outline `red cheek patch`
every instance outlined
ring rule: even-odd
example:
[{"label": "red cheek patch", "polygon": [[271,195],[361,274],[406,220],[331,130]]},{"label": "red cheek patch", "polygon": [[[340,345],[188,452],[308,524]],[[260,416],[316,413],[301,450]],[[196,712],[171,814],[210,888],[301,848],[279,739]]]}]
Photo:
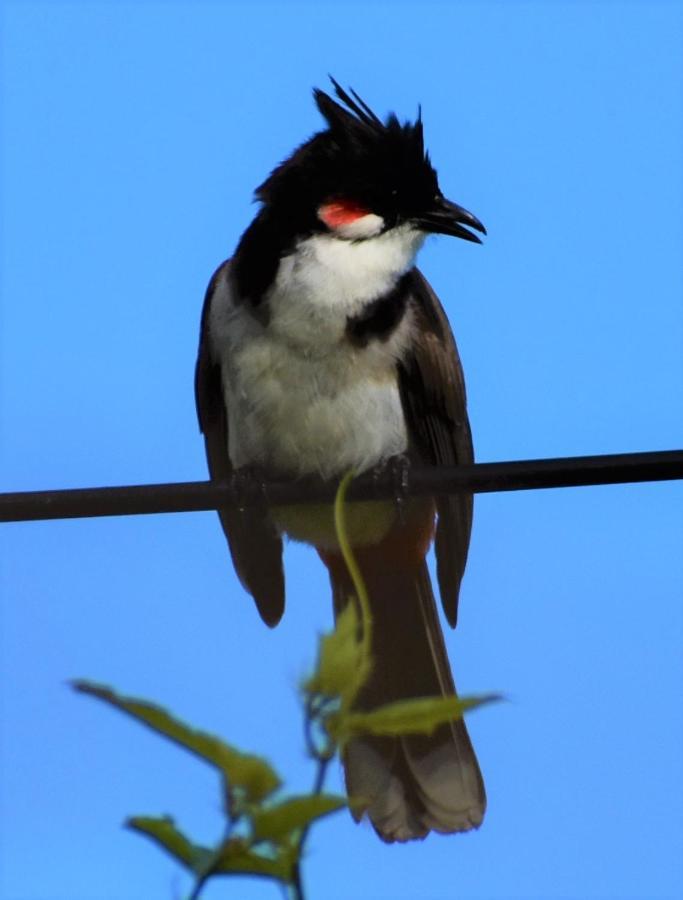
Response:
[{"label": "red cheek patch", "polygon": [[318,215],[325,225],[331,229],[335,229],[352,223],[358,219],[368,215],[370,211],[353,201],[347,200],[336,200],[331,202],[324,204],[318,209]]}]

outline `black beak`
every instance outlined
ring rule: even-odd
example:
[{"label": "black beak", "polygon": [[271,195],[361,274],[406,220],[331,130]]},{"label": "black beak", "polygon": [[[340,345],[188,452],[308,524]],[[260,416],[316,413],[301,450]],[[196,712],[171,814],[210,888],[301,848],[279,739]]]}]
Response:
[{"label": "black beak", "polygon": [[476,243],[482,243],[479,237],[462,226],[467,225],[485,235],[486,230],[482,223],[471,213],[460,206],[447,200],[442,197],[438,197],[432,210],[416,217],[414,221],[417,226],[428,232],[452,235]]}]

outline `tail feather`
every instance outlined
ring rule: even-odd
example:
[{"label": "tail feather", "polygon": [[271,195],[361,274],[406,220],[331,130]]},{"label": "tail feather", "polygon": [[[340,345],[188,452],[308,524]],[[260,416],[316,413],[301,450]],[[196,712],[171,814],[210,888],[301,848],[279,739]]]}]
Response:
[{"label": "tail feather", "polygon": [[[430,831],[449,833],[471,830],[481,824],[486,804],[483,780],[464,722],[458,720],[439,727],[430,735],[418,734],[394,738],[367,736],[350,741],[344,756],[347,789],[350,795],[361,799],[364,810],[380,837],[389,842],[424,838]],[[372,645],[373,669],[356,702],[358,709],[372,709],[389,702],[412,697],[454,695],[455,689],[426,565],[423,561],[416,572],[363,566],[373,619]],[[340,566],[330,565],[336,614],[348,601],[351,589],[346,573]]]}]

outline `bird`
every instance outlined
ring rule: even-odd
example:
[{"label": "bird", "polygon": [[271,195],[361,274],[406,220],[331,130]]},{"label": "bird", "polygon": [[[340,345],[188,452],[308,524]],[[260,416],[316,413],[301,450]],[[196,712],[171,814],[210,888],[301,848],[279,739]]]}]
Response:
[{"label": "bird", "polygon": [[[338,481],[349,470],[359,473],[391,465],[453,466],[474,461],[461,361],[444,309],[414,260],[428,235],[449,235],[479,244],[486,230],[477,217],[444,197],[424,142],[421,108],[415,121],[400,121],[394,112],[381,120],[353,89],[346,90],[331,76],[333,91],[313,90],[314,101],[325,125],[276,166],[254,193],[259,208],[230,257],[214,272],[204,297],[195,380],[196,405],[212,481],[228,479],[243,471],[291,481],[309,476]],[[472,527],[472,495],[464,493],[427,498],[349,503],[348,525],[355,556],[369,595],[372,626],[371,671],[354,704],[360,711],[415,697],[456,695],[455,687],[426,562],[427,551],[434,542],[438,584],[445,618],[454,627]],[[465,724],[457,719],[428,734],[353,737],[342,753],[348,794],[363,800],[361,811],[351,805],[355,819],[367,816],[380,838],[388,843],[423,839],[430,832],[449,834],[480,827],[487,804],[483,779]],[[267,626],[276,626],[285,609],[283,538],[311,544],[328,570],[337,617],[355,591],[337,542],[329,507],[270,508],[258,503],[218,511],[236,572]]]}]

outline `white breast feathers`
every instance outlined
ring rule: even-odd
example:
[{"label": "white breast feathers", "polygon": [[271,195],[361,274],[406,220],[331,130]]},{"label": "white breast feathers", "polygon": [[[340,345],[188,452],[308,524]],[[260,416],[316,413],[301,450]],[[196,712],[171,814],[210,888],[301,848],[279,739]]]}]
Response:
[{"label": "white breast feathers", "polygon": [[412,263],[422,236],[407,230],[399,235],[390,232],[370,241],[354,243],[322,235],[303,240],[295,252],[282,260],[275,282],[264,298],[270,315],[265,325],[257,320],[243,302],[235,302],[226,272],[221,276],[213,295],[209,323],[212,356],[220,362],[229,424],[229,456],[234,466],[258,465],[284,475],[319,474],[327,478],[354,468],[360,472],[407,448],[407,434],[399,395],[396,365],[410,341],[414,323],[410,307],[388,339],[371,341],[364,347],[354,347],[346,338],[347,318],[360,314],[367,304],[390,291]]}]

